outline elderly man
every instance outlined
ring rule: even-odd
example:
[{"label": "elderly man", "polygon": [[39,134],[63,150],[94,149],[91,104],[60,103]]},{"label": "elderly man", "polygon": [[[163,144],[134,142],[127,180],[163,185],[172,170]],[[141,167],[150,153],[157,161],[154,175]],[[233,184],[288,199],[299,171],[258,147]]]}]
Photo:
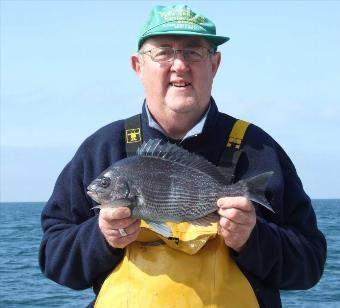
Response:
[{"label": "elderly man", "polygon": [[[314,211],[291,161],[281,147],[267,134],[256,126],[219,112],[211,95],[212,83],[220,64],[221,56],[216,47],[226,42],[229,38],[216,35],[215,25],[206,17],[196,13],[184,4],[166,7],[158,6],[152,10],[138,39],[138,52],[131,57],[132,67],[142,82],[145,92],[142,114],[107,125],[85,140],[71,161],[63,170],[56,183],[54,191],[42,214],[42,225],[44,232],[40,253],[40,266],[45,275],[56,282],[74,289],[93,287],[96,294],[95,307],[281,307],[279,289],[304,289],[312,287],[321,277],[326,255],[325,239],[317,227]],[[97,175],[113,163],[129,155],[134,155],[138,146],[149,139],[160,139],[166,142],[179,143],[183,148],[200,155],[216,165],[224,167],[231,183],[266,171],[275,172],[268,184],[266,196],[275,212],[274,214],[243,197],[225,197],[218,200],[216,207],[220,216],[219,223],[208,227],[193,226],[187,223],[171,225],[174,236],[166,239],[154,232],[145,222],[132,218],[128,207],[108,208],[96,211],[89,210],[95,205],[86,194],[86,188]]]}]

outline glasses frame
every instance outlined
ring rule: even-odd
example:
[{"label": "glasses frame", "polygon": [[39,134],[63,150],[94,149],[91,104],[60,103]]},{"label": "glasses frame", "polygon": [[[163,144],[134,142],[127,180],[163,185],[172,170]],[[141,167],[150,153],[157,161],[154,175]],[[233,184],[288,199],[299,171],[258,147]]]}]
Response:
[{"label": "glasses frame", "polygon": [[[216,49],[209,48],[204,46],[191,46],[193,47],[189,47],[181,49],[177,49],[170,47],[154,47],[148,50],[144,51],[140,51],[139,54],[143,55],[147,55],[150,57],[152,61],[159,63],[165,63],[174,61],[177,55],[177,52],[182,52],[183,58],[186,62],[195,63],[203,62],[208,56],[208,55],[212,55],[216,54]],[[152,51],[156,49],[166,49],[170,50],[170,48],[173,52],[172,56],[170,59],[158,61],[152,56]],[[196,61],[190,60],[188,58],[188,52],[185,52],[191,50],[195,48],[200,48],[206,50],[207,52],[202,59]]]}]

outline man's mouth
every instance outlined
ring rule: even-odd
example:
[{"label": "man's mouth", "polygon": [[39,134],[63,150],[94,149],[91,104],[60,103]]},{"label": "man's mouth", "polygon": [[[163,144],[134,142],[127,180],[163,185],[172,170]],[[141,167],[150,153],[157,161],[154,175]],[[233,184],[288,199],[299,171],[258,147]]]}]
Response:
[{"label": "man's mouth", "polygon": [[191,85],[190,83],[186,82],[170,82],[169,84],[174,87],[181,88],[183,88]]}]

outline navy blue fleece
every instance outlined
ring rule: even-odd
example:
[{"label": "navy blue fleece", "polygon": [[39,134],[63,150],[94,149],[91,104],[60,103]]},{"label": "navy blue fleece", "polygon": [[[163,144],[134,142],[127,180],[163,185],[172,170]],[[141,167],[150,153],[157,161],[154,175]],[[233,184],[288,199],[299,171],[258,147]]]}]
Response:
[{"label": "navy blue fleece", "polygon": [[[321,277],[326,256],[326,243],[324,237],[317,227],[315,215],[309,198],[304,191],[293,164],[281,147],[266,133],[255,125],[250,125],[245,136],[243,152],[236,169],[236,180],[244,178],[268,171],[275,171],[268,185],[267,197],[276,213],[274,214],[261,207],[256,208],[257,216],[257,223],[242,253],[232,253],[233,257],[250,282],[262,307],[281,307],[279,289],[304,289],[312,287]],[[76,289],[92,287],[98,292],[105,278],[120,261],[123,255],[123,250],[110,248],[106,243],[98,227],[98,212],[90,209],[95,205],[86,194],[86,187],[100,173],[114,162],[125,157],[124,121],[120,120],[100,129],[84,141],[73,158],[66,166],[58,178],[53,192],[42,213],[42,227],[44,233],[40,250],[40,268],[47,277],[63,285]],[[233,118],[218,111],[213,99],[202,134],[184,140],[181,145],[190,151],[204,156],[214,164],[218,163],[233,123]],[[144,105],[142,115],[142,130],[144,139],[157,138],[168,140],[161,132],[149,127]]]}]

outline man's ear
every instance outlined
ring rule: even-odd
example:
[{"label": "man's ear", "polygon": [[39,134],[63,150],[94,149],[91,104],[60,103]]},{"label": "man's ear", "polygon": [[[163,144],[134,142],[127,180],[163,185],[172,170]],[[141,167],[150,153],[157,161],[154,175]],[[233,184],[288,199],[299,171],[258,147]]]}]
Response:
[{"label": "man's ear", "polygon": [[220,52],[216,52],[213,56],[212,61],[212,66],[213,76],[215,77],[216,74],[220,64],[221,60],[221,54]]},{"label": "man's ear", "polygon": [[143,63],[142,62],[143,60],[141,56],[137,53],[136,53],[131,56],[131,66],[133,70],[134,70],[138,77],[142,79],[142,76],[143,72],[142,67]]}]

